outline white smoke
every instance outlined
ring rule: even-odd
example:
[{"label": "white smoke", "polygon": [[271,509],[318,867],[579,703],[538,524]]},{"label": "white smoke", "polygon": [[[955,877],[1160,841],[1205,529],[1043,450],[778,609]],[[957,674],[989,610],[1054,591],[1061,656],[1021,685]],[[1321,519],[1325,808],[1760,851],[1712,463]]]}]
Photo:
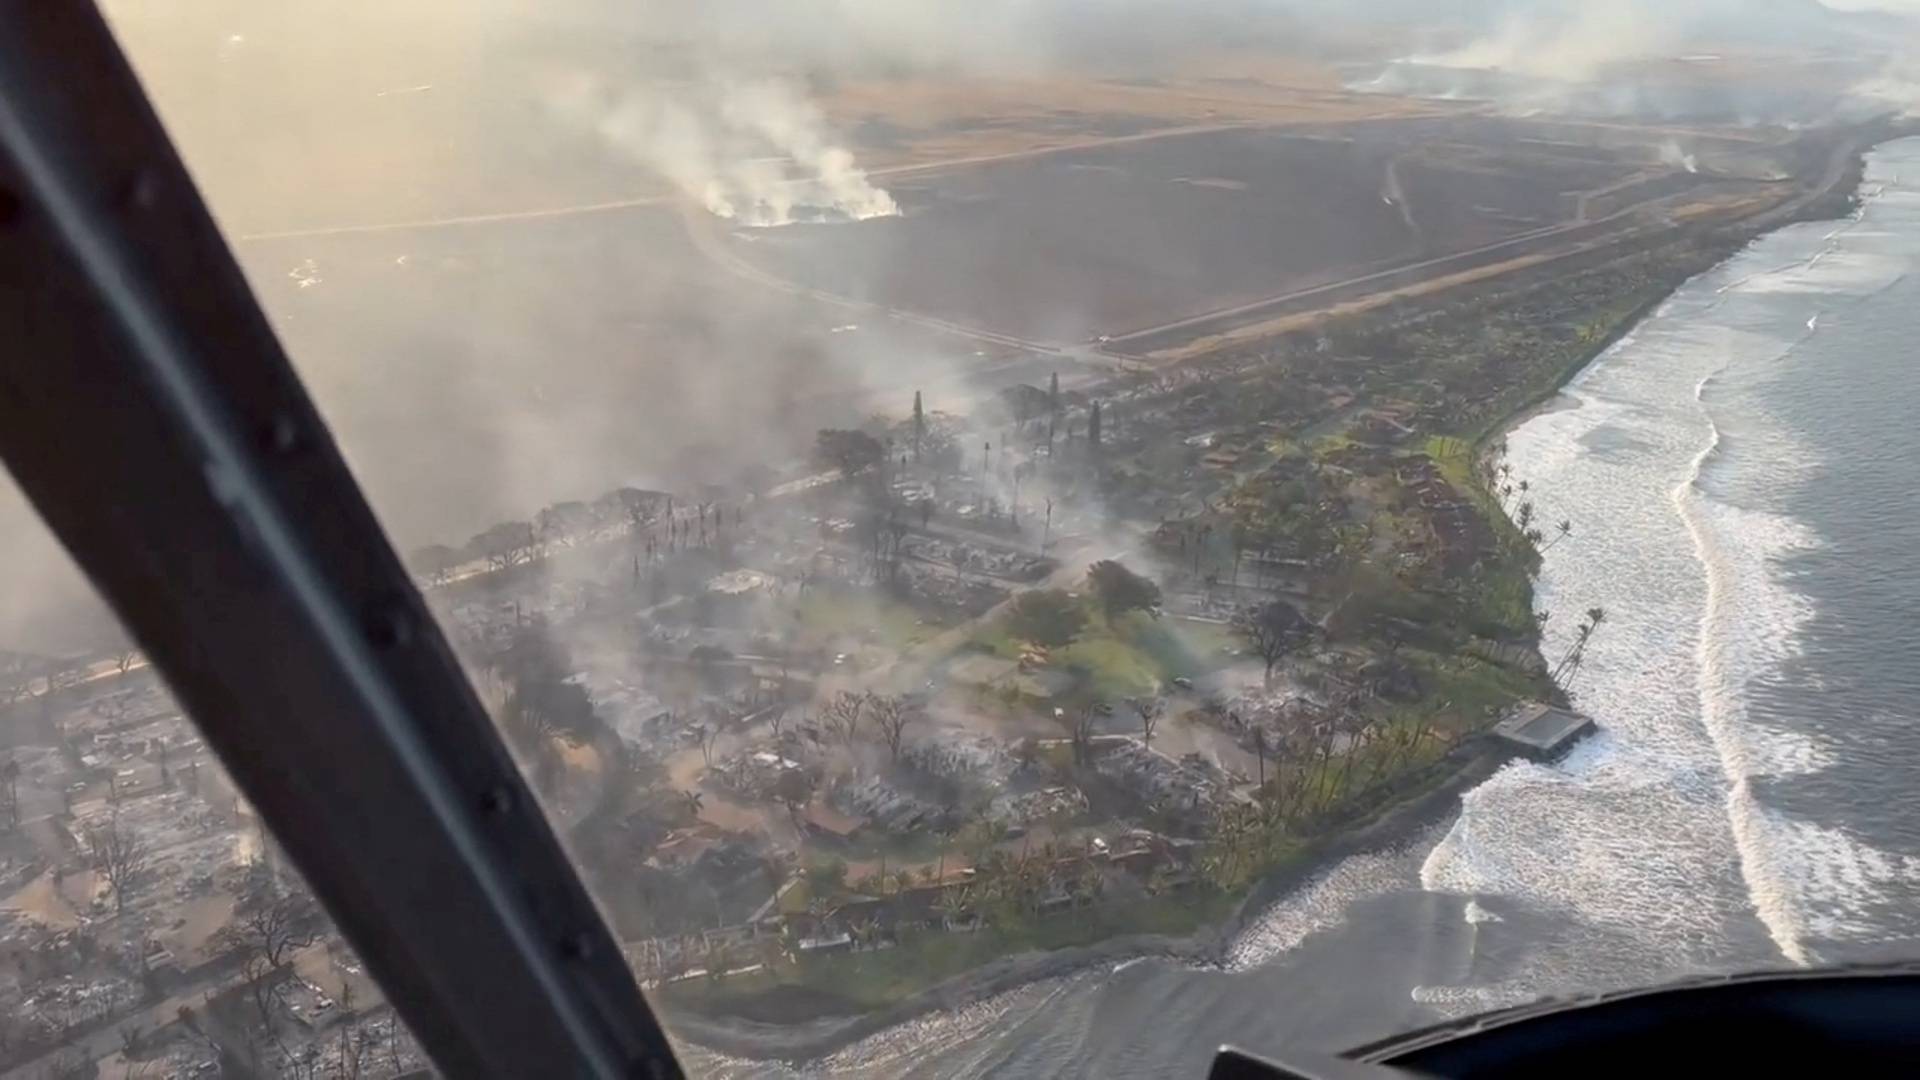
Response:
[{"label": "white smoke", "polygon": [[1551,5],[1522,9],[1504,20],[1493,32],[1452,50],[1410,58],[1413,63],[1450,68],[1481,69],[1562,81],[1583,81],[1593,77],[1610,64],[1656,55],[1672,46],[1681,37],[1681,29],[1671,17],[1662,18],[1651,0],[1616,0],[1612,3],[1573,6]]},{"label": "white smoke", "polygon": [[888,193],[873,184],[848,150],[830,140],[824,115],[792,84],[771,80],[718,80],[698,84],[610,90],[579,80],[554,95],[552,103],[559,117],[600,137],[610,148],[655,171],[715,215],[744,225],[764,227],[810,222],[858,220],[899,215],[899,206]]},{"label": "white smoke", "polygon": [[1662,164],[1683,168],[1687,173],[1695,173],[1699,172],[1696,154],[1683,150],[1676,139],[1668,139],[1660,146],[1659,159]]},{"label": "white smoke", "polygon": [[1850,87],[1850,95],[1874,111],[1897,111],[1903,117],[1920,116],[1920,63],[1912,58],[1920,49],[1912,49],[1889,59],[1877,72]]}]

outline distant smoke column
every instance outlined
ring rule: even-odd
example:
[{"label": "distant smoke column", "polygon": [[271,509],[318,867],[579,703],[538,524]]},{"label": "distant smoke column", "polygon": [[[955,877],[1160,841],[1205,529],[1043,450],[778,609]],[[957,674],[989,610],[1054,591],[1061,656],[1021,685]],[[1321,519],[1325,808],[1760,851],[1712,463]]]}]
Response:
[{"label": "distant smoke column", "polygon": [[1663,164],[1681,167],[1688,173],[1696,173],[1698,169],[1695,155],[1685,152],[1675,140],[1670,139],[1663,143],[1660,152],[1660,159]]},{"label": "distant smoke column", "polygon": [[824,116],[793,87],[771,81],[640,87],[614,91],[588,80],[580,80],[555,92],[550,102],[562,119],[593,132],[613,148],[656,171],[717,216],[756,226],[788,225],[803,211],[813,218],[862,220],[901,213],[891,196],[873,185],[848,150],[828,141]]},{"label": "distant smoke column", "polygon": [[763,188],[753,192],[756,200],[783,207],[769,224],[785,224],[795,203],[809,204],[854,220],[898,215],[901,210],[889,194],[873,185],[847,149],[829,144],[824,133],[824,119],[818,110],[787,87],[772,81],[730,86],[723,97],[722,115],[730,127],[757,135],[789,157],[798,173],[797,194],[778,195]]}]

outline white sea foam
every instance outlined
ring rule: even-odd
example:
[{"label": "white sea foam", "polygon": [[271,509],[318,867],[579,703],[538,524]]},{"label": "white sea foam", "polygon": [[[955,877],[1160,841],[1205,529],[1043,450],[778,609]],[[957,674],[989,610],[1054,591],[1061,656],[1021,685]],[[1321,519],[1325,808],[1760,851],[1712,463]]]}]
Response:
[{"label": "white sea foam", "polygon": [[[1573,690],[1576,704],[1596,714],[1602,732],[1557,766],[1512,764],[1464,798],[1461,816],[1423,864],[1421,882],[1431,890],[1515,898],[1639,940],[1667,943],[1677,968],[1722,949],[1732,911],[1757,915],[1786,961],[1806,963],[1818,905],[1803,886],[1810,860],[1754,795],[1757,778],[1813,773],[1831,763],[1832,751],[1812,736],[1760,725],[1750,714],[1749,690],[1794,655],[1810,606],[1778,580],[1778,559],[1818,539],[1793,519],[1740,506],[1738,475],[1719,473],[1725,441],[1701,392],[1717,373],[1736,380],[1764,379],[1819,323],[1793,339],[1757,332],[1750,308],[1720,310],[1741,297],[1801,292],[1859,294],[1905,272],[1901,260],[1854,257],[1842,227],[1813,255],[1744,274],[1737,265],[1676,298],[1570,387],[1581,407],[1537,416],[1510,437],[1515,474],[1529,478],[1544,517],[1573,519],[1576,537],[1547,557],[1538,606],[1554,612],[1543,648],[1554,659],[1588,605],[1609,610]],[[1748,409],[1735,436],[1742,460],[1785,482],[1818,463],[1768,416]],[[1865,869],[1829,875],[1848,885],[1871,881],[1880,864],[1866,858],[1822,862]]]},{"label": "white sea foam", "polygon": [[[1809,962],[1803,915],[1775,857],[1761,808],[1754,797],[1752,783],[1759,770],[1742,724],[1746,683],[1758,658],[1740,653],[1739,609],[1758,609],[1775,624],[1762,630],[1780,647],[1794,622],[1805,620],[1804,611],[1795,609],[1796,597],[1782,589],[1774,589],[1775,606],[1755,602],[1750,589],[1767,590],[1765,561],[1784,546],[1791,529],[1778,520],[1721,507],[1709,509],[1698,489],[1701,471],[1720,445],[1720,429],[1708,418],[1709,438],[1694,459],[1688,476],[1670,492],[1673,502],[1691,537],[1706,575],[1706,594],[1696,648],[1698,686],[1704,726],[1726,769],[1726,814],[1740,858],[1739,869],[1755,911],[1784,956],[1797,965]],[[1713,378],[1711,374],[1698,383],[1694,398],[1699,401]],[[1717,529],[1711,519],[1716,515],[1727,520]],[[1774,532],[1773,546],[1764,538]]]},{"label": "white sea foam", "polygon": [[1228,971],[1240,971],[1266,963],[1298,946],[1307,936],[1338,924],[1357,900],[1409,885],[1408,853],[1401,850],[1358,855],[1340,862],[1302,888],[1296,890],[1253,919],[1227,950],[1223,966]]},{"label": "white sea foam", "polygon": [[1432,1008],[1446,1018],[1469,1016],[1528,1003],[1539,995],[1530,985],[1502,984],[1493,986],[1415,986],[1411,992],[1412,1000]]},{"label": "white sea foam", "polygon": [[1766,813],[1780,867],[1796,885],[1808,929],[1825,939],[1870,939],[1881,929],[1872,920],[1872,906],[1891,886],[1920,884],[1920,859],[1879,850],[1838,829],[1795,818],[1768,809]]}]

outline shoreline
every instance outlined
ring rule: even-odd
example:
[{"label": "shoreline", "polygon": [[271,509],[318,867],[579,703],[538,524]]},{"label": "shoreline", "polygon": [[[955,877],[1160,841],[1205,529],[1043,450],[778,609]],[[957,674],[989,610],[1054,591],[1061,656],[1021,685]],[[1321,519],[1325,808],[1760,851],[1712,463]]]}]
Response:
[{"label": "shoreline", "polygon": [[1290,863],[1257,880],[1222,921],[1184,935],[1141,934],[1116,936],[1095,944],[1007,955],[918,993],[889,1008],[863,1014],[785,1024],[681,1011],[656,1003],[674,1037],[725,1056],[796,1064],[817,1061],[869,1036],[934,1012],[960,1008],[1040,981],[1074,975],[1092,967],[1140,959],[1165,959],[1197,965],[1224,963],[1229,945],[1278,901],[1303,888],[1348,858],[1393,847],[1453,815],[1460,795],[1488,779],[1514,756],[1477,736],[1429,767],[1425,783],[1356,822],[1331,832]]},{"label": "shoreline", "polygon": [[[867,1037],[934,1012],[955,1009],[1044,980],[1074,975],[1096,965],[1158,957],[1193,964],[1221,963],[1231,942],[1276,903],[1306,886],[1346,858],[1395,846],[1454,813],[1460,796],[1491,777],[1514,757],[1476,736],[1433,765],[1407,795],[1328,833],[1297,859],[1256,880],[1225,920],[1185,935],[1123,935],[1089,945],[1007,955],[913,995],[885,1010],[785,1024],[670,1009],[656,1002],[675,1037],[717,1054],[753,1060],[799,1063],[817,1061]],[[1731,242],[1707,266],[1679,278],[1633,308],[1588,349],[1472,439],[1474,457],[1535,416],[1556,408],[1565,388],[1650,317],[1688,281],[1724,263],[1757,238],[1803,222],[1836,220],[1856,211],[1867,155],[1884,143],[1913,136],[1912,132],[1884,132],[1849,145],[1833,182],[1784,207],[1765,212],[1726,235]]]}]

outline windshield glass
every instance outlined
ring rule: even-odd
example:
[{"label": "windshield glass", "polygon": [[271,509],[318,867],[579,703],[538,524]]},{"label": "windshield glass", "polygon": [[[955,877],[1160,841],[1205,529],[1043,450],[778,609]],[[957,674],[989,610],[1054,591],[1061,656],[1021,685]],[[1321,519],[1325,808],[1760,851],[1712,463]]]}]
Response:
[{"label": "windshield glass", "polygon": [[[1906,518],[1920,394],[1904,360],[1920,295],[1920,166],[1910,2],[1331,0],[661,3],[602,0],[342,0],[328,5],[108,0],[103,7],[333,432],[695,1073],[1198,1074],[1216,1045],[1334,1050],[1508,1004],[1716,973],[1910,957],[1920,948],[1920,830],[1914,810],[1916,668],[1900,644],[1920,583]],[[17,565],[0,649],[65,656],[64,608]]]}]

